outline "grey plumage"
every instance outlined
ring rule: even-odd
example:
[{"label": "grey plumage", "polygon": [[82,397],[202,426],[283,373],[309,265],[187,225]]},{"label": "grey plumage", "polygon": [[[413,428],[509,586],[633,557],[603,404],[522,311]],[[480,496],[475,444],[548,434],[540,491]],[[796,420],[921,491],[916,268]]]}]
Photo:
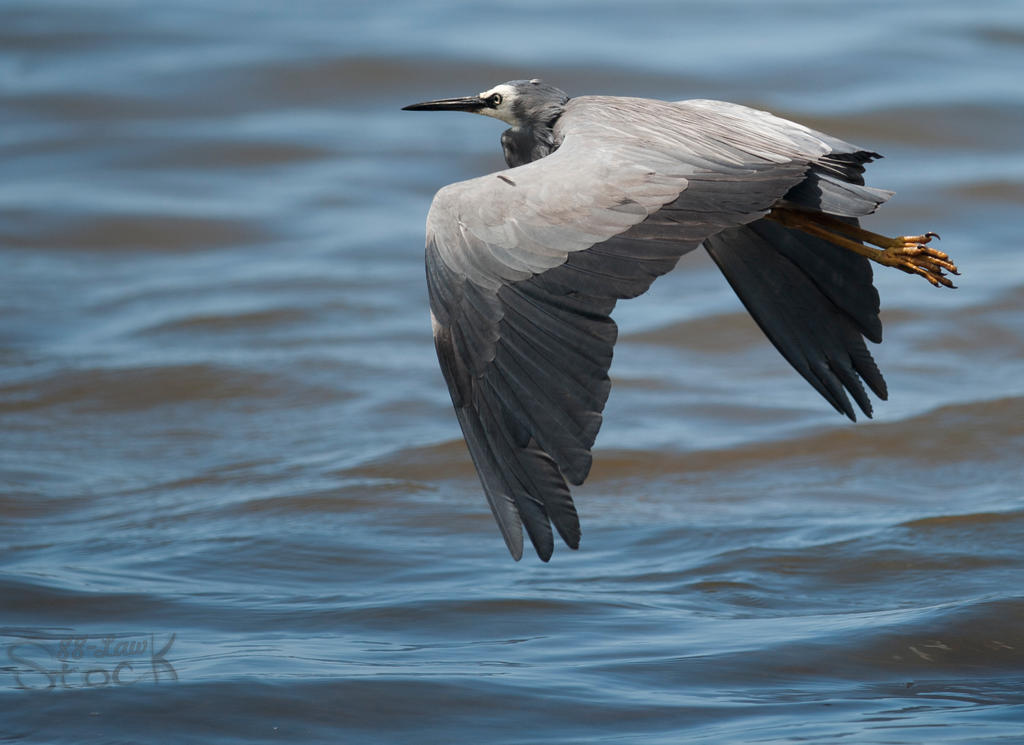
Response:
[{"label": "grey plumage", "polygon": [[409,110],[458,109],[489,115],[513,125],[501,137],[509,170],[446,186],[436,194],[427,221],[426,266],[436,349],[462,429],[491,507],[512,556],[521,558],[523,525],[539,556],[546,561],[553,551],[552,525],[572,549],[579,545],[579,522],[567,484],[581,484],[589,472],[593,445],[610,388],[608,371],[618,330],[609,316],[618,299],[635,297],[675,266],[681,256],[703,244],[766,335],[798,372],[839,411],[855,419],[848,394],[869,417],[872,408],[860,380],[884,400],[886,385],[863,340],[880,341],[879,300],[868,260],[834,244],[766,218],[779,205],[824,212],[852,224],[886,200],[891,193],[863,186],[863,167],[877,155],[795,123],[739,105],[700,100],[674,102],[593,96],[573,98],[539,81],[513,81],[476,96],[414,105]]}]

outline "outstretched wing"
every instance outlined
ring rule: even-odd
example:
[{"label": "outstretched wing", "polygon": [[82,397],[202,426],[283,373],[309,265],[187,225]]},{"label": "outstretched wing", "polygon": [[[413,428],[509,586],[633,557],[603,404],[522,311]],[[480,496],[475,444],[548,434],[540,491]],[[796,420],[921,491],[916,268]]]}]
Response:
[{"label": "outstretched wing", "polygon": [[610,385],[608,374],[617,328],[609,316],[617,299],[641,295],[656,277],[671,270],[682,255],[720,231],[756,221],[807,176],[810,166],[832,151],[835,144],[801,126],[758,112],[731,107],[721,111],[708,102],[664,103],[639,99],[589,97],[571,100],[556,129],[563,143],[553,154],[527,165],[445,187],[435,197],[427,222],[426,265],[435,344],[461,427],[490,505],[513,557],[522,557],[522,525],[544,561],[553,553],[552,523],[570,548],[579,546],[579,523],[567,484],[585,480]]}]

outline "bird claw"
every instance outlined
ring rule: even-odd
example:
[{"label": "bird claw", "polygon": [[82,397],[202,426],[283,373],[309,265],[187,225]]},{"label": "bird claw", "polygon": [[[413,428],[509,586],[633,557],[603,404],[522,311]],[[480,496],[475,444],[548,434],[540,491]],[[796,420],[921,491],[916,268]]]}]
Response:
[{"label": "bird claw", "polygon": [[892,240],[892,244],[884,248],[879,257],[880,263],[897,268],[905,272],[922,276],[934,286],[956,287],[944,272],[959,276],[959,271],[946,253],[926,246],[933,238],[940,239],[937,233],[927,232],[917,236],[900,236]]}]

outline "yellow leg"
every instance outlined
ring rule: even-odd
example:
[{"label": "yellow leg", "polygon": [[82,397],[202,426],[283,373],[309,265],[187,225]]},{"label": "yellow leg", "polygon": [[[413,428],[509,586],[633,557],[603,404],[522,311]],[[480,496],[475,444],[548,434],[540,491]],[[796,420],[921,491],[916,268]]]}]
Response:
[{"label": "yellow leg", "polygon": [[[916,236],[902,236],[891,238],[865,230],[823,213],[776,207],[766,216],[784,225],[815,236],[852,251],[882,265],[895,267],[905,272],[922,276],[933,285],[956,288],[944,272],[959,275],[958,269],[947,254],[927,246],[932,239],[940,236],[930,232]],[[878,246],[880,250],[869,247],[865,243]]]}]

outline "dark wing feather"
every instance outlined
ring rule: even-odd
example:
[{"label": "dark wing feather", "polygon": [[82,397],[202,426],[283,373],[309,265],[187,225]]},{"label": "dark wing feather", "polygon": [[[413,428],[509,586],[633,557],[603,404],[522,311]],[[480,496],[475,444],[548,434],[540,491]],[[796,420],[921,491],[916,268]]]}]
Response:
[{"label": "dark wing feather", "polygon": [[887,395],[885,383],[861,335],[880,342],[879,298],[871,282],[871,269],[867,260],[821,239],[785,227],[766,218],[744,226],[730,228],[708,238],[704,245],[752,316],[780,352],[807,381],[840,412],[855,420],[856,416],[844,388],[869,417],[873,410],[857,375],[884,401]]},{"label": "dark wing feather", "polygon": [[[868,259],[816,237],[765,219],[727,229],[708,238],[705,246],[749,312],[778,350],[811,385],[840,412],[856,420],[847,392],[870,418],[873,410],[860,378],[883,400],[887,398],[887,386],[864,341],[864,337],[876,343],[882,340],[878,293],[872,283],[872,270]],[[858,217],[872,214],[892,193],[863,186],[863,166],[879,155],[840,144],[849,151],[836,151],[813,164],[805,178],[785,195],[784,202],[832,214],[855,224]]]}]

